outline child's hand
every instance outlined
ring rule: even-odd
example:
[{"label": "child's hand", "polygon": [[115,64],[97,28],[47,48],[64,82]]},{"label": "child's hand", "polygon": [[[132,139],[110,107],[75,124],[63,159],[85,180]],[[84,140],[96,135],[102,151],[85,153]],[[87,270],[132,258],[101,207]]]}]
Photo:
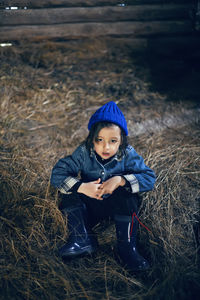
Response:
[{"label": "child's hand", "polygon": [[98,197],[102,197],[102,195],[107,194],[112,194],[114,190],[118,188],[120,186],[124,186],[126,182],[124,178],[121,176],[114,176],[101,184],[98,189],[99,189],[99,191],[98,193],[97,191]]},{"label": "child's hand", "polygon": [[99,189],[101,185],[100,183],[101,179],[99,178],[98,180],[91,182],[86,183],[82,183],[77,191],[78,193],[82,193],[89,197],[99,199],[97,200],[102,200],[104,199],[100,196],[99,195]]}]

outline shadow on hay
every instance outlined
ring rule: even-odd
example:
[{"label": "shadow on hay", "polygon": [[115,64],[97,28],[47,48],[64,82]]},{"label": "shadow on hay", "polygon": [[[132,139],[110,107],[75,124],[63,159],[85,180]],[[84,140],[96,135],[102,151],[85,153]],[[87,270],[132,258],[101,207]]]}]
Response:
[{"label": "shadow on hay", "polygon": [[137,52],[133,51],[132,56],[134,63],[138,64],[138,67],[146,68],[147,72],[146,75],[151,84],[151,90],[158,91],[163,94],[167,95],[167,101],[172,101],[192,101],[198,105],[200,90],[199,83],[200,77],[199,73],[200,63],[200,47],[199,36],[195,34],[189,39],[187,45],[184,39],[160,39],[150,39],[148,42],[147,48],[141,55]]}]

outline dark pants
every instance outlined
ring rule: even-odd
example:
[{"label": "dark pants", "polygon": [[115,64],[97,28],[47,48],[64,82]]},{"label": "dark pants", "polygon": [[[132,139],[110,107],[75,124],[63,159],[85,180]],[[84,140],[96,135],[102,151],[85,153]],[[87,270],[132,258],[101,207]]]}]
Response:
[{"label": "dark pants", "polygon": [[136,213],[138,212],[138,208],[140,204],[140,199],[138,194],[134,194],[128,191],[124,187],[119,187],[108,197],[103,200],[98,200],[94,198],[91,198],[83,194],[77,193],[77,192],[69,194],[62,194],[62,200],[60,205],[60,209],[68,208],[74,206],[81,203],[85,204],[88,212],[89,222],[90,226],[94,226],[102,220],[111,218],[112,220],[115,215],[122,215],[131,216],[134,212]]}]

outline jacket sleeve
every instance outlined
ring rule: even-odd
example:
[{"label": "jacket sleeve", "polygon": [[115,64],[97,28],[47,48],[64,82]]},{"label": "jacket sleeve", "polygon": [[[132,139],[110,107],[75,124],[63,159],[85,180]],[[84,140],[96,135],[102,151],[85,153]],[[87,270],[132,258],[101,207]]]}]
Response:
[{"label": "jacket sleeve", "polygon": [[73,154],[59,160],[53,168],[51,176],[51,184],[55,187],[62,193],[66,193],[72,189],[75,185],[78,186],[77,183],[81,183],[79,179],[78,180],[78,175],[81,170],[84,159],[83,151],[81,146],[80,146],[72,153]]},{"label": "jacket sleeve", "polygon": [[129,146],[128,146],[126,154],[125,163],[125,175],[123,175],[128,182],[130,183],[131,187],[133,193],[144,192],[152,190],[154,186],[156,178],[154,171],[149,168],[149,167],[145,165],[144,160],[141,156],[137,154],[133,147]]}]

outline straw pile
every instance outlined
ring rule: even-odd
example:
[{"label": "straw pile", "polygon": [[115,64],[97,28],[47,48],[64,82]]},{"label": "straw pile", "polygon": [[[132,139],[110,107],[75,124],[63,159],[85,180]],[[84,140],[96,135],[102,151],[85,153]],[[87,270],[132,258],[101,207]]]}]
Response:
[{"label": "straw pile", "polygon": [[154,169],[157,175],[157,181],[155,189],[143,196],[141,211],[141,221],[151,229],[151,234],[140,227],[138,240],[140,252],[151,261],[152,269],[144,274],[130,274],[115,260],[115,230],[113,224],[99,224],[95,229],[100,245],[98,252],[92,257],[84,257],[64,263],[58,256],[58,249],[64,242],[67,237],[66,222],[58,209],[59,195],[48,183],[52,167],[59,158],[70,153],[87,135],[87,121],[92,112],[108,100],[115,100],[129,120],[139,122],[160,116],[167,112],[176,112],[183,108],[194,107],[194,103],[181,101],[167,102],[167,95],[150,90],[147,68],[139,68],[135,62],[130,49],[110,47],[103,41],[80,42],[54,43],[16,45],[10,48],[1,49],[1,65],[0,72],[1,84],[0,117],[1,127],[0,152],[1,156],[0,163],[0,232],[1,236],[0,259],[0,281],[1,299],[60,299],[195,299],[199,291],[200,285],[198,249],[199,251],[199,178],[200,134],[197,122],[181,128],[169,129],[153,134],[145,134],[135,137],[130,137],[130,142],[145,159],[147,164]]}]

